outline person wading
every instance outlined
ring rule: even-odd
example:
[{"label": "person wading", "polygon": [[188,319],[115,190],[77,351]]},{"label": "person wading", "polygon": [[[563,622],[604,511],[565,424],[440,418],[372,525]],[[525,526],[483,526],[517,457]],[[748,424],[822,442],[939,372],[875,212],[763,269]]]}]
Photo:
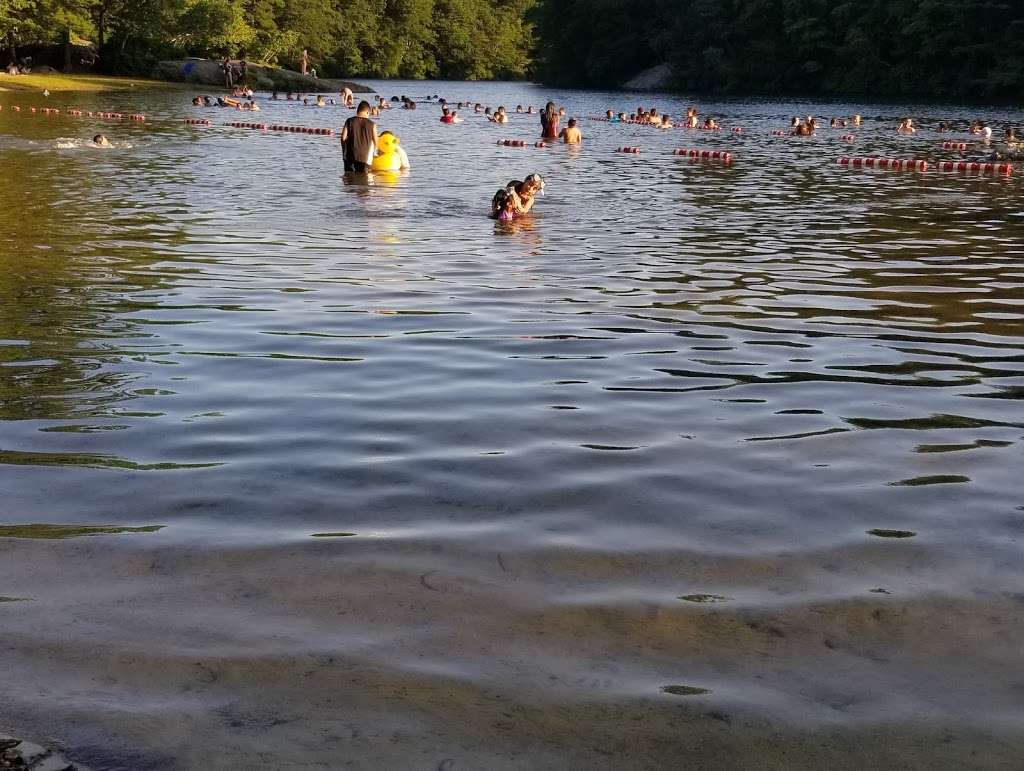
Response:
[{"label": "person wading", "polygon": [[376,124],[368,117],[370,113],[370,104],[364,100],[359,103],[356,115],[347,119],[341,131],[340,140],[343,146],[344,168],[346,172],[366,173],[369,169],[376,151],[378,137]]}]

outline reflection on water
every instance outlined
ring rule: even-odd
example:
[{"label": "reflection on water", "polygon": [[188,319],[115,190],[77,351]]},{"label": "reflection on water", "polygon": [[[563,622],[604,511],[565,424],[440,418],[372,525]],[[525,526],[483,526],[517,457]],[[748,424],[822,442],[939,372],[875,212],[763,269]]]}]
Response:
[{"label": "reflection on water", "polygon": [[[352,757],[360,767],[502,768],[743,767],[755,756],[767,767],[884,766],[919,757],[933,767],[1012,767],[1024,750],[1020,703],[1022,464],[1024,369],[1024,232],[1019,179],[839,168],[838,155],[954,159],[934,133],[900,138],[891,129],[903,113],[944,120],[976,117],[956,108],[740,103],[700,105],[743,134],[665,131],[584,121],[584,147],[503,148],[495,140],[535,136],[535,116],[441,127],[430,105],[381,117],[411,154],[413,172],[368,178],[342,174],[337,139],[224,128],[225,113],[190,107],[187,93],[76,95],[77,106],[147,113],[146,124],[103,125],[116,146],[100,152],[78,143],[100,129],[88,121],[1,112],[0,267],[0,596],[33,599],[0,609],[9,672],[0,726],[64,742],[97,768],[300,767]],[[382,94],[434,92],[494,104],[545,103],[543,90],[499,84],[382,84]],[[548,183],[531,219],[498,224],[484,216],[495,188],[536,170]],[[827,129],[812,139],[771,138],[792,114],[872,114],[852,148]],[[346,111],[269,102],[261,119],[338,126]],[[636,96],[574,92],[563,98],[580,117],[633,106]],[[693,163],[670,152],[688,146],[732,151],[731,166]],[[643,95],[675,115],[687,102]],[[639,157],[614,154],[624,143],[644,148]],[[199,111],[214,127],[182,125]],[[0,94],[3,105],[39,97]]]}]

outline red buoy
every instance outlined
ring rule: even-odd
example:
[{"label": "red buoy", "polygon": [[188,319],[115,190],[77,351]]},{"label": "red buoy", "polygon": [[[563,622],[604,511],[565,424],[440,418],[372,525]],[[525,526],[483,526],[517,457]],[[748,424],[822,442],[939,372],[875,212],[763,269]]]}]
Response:
[{"label": "red buoy", "polygon": [[968,144],[963,142],[945,141],[942,145],[943,149],[948,149],[962,151],[966,151],[968,148]]}]

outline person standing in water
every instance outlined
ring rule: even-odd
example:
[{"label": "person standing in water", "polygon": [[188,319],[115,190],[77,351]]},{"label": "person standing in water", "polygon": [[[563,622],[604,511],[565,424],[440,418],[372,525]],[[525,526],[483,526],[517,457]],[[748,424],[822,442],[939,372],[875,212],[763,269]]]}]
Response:
[{"label": "person standing in water", "polygon": [[541,138],[556,140],[559,136],[559,123],[560,117],[554,103],[549,101],[541,114],[540,119],[542,130]]},{"label": "person standing in water", "polygon": [[301,75],[306,75],[309,68],[310,60],[307,49],[303,49],[300,60]]},{"label": "person standing in water", "polygon": [[582,134],[578,126],[575,118],[571,118],[568,122],[567,127],[560,132],[559,136],[565,144],[580,144],[582,140]]},{"label": "person standing in water", "polygon": [[376,124],[369,118],[370,110],[370,104],[364,100],[359,103],[356,115],[347,119],[341,131],[340,140],[343,147],[344,163],[345,172],[367,173],[377,148],[378,133]]}]

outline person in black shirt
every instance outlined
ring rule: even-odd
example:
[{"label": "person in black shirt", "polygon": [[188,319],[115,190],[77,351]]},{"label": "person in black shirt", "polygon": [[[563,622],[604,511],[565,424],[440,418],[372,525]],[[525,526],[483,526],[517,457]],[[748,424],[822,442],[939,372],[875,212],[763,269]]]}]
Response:
[{"label": "person in black shirt", "polygon": [[343,147],[344,167],[346,172],[366,173],[369,169],[376,150],[378,137],[376,124],[368,117],[370,113],[370,104],[364,100],[358,106],[356,115],[347,119],[341,131],[340,139]]}]

